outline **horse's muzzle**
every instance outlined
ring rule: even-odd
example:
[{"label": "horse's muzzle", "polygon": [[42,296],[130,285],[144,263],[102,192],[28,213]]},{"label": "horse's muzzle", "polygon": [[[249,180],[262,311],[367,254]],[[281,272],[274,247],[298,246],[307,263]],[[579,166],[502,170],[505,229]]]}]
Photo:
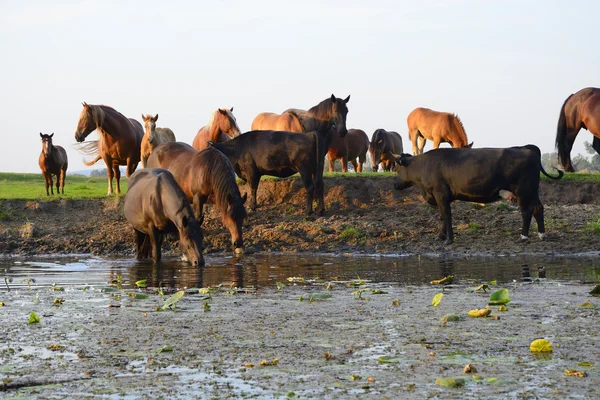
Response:
[{"label": "horse's muzzle", "polygon": [[75,140],[80,143],[81,142],[83,142],[85,138],[81,135],[76,133],[75,136]]}]

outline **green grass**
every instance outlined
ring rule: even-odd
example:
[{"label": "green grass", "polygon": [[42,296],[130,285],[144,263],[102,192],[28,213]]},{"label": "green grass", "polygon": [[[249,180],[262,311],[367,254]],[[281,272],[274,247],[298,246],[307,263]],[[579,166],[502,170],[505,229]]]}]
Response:
[{"label": "green grass", "polygon": [[587,222],[586,227],[584,228],[586,232],[587,232],[594,235],[600,235],[600,215],[598,215],[594,217],[593,216],[592,221]]},{"label": "green grass", "polygon": [[[558,181],[548,178],[542,174],[541,177],[543,181],[560,182],[585,183],[591,183],[600,184],[600,174],[580,173],[565,173],[563,177]],[[546,171],[553,176],[557,176],[556,171]]]},{"label": "green grass", "polygon": [[355,228],[351,227],[346,227],[341,233],[340,235],[342,240],[347,240],[355,238],[358,238],[362,236],[360,232]]},{"label": "green grass", "polygon": [[[65,181],[65,194],[56,195],[56,186],[54,186],[55,196],[46,196],[44,180],[41,174],[15,173],[0,173],[0,199],[54,199],[59,198],[78,199],[105,198],[108,189],[106,177],[93,177],[75,176],[67,175]],[[128,181],[126,177],[121,177],[121,188],[122,194],[126,193]],[[116,190],[116,180],[113,180],[113,190]]]}]

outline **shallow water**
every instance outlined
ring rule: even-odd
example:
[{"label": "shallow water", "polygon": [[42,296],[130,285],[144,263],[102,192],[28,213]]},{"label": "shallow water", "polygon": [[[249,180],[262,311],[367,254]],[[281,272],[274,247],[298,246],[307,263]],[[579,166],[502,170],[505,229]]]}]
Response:
[{"label": "shallow water", "polygon": [[175,258],[166,258],[158,265],[148,262],[139,262],[130,258],[100,258],[80,256],[0,259],[0,273],[13,279],[10,287],[22,287],[27,285],[27,279],[34,279],[37,286],[49,286],[55,283],[60,286],[105,284],[121,276],[123,288],[135,287],[135,281],[146,279],[149,287],[184,288],[216,286],[223,283],[239,287],[265,288],[274,286],[290,277],[298,277],[323,281],[362,279],[377,283],[387,283],[405,285],[420,285],[452,274],[459,280],[491,281],[495,280],[499,283],[524,282],[540,279],[569,282],[586,283],[600,283],[600,260],[580,257],[572,258],[530,258],[512,257],[457,259],[424,259],[414,256],[368,256],[307,254],[303,255],[261,254],[235,258],[227,256],[211,256],[206,258],[207,267],[195,268]]}]

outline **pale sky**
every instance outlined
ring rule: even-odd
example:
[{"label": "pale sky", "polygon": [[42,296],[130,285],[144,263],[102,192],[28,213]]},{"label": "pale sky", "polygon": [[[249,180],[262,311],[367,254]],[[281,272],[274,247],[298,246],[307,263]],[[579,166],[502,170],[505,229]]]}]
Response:
[{"label": "pale sky", "polygon": [[[38,159],[41,149],[39,133],[55,133],[53,142],[66,148],[69,158],[69,172],[105,167],[102,161],[88,169],[74,146],[74,132],[83,102],[109,105],[126,116],[140,120],[142,113],[160,114],[157,126],[171,127],[178,140],[189,143],[218,107],[232,107],[242,132],[249,130],[253,118],[262,111],[281,112],[288,108],[309,109],[332,94],[344,98],[351,94],[347,127],[364,129],[370,137],[377,127],[400,132],[406,152],[411,152],[405,119],[411,110],[420,106],[458,114],[474,147],[504,147],[534,143],[544,152],[553,152],[559,109],[570,94],[588,86],[600,86],[600,37],[596,16],[600,15],[600,1],[500,1],[300,0],[121,1],[117,0],[57,1],[0,0],[0,172],[39,172]],[[571,156],[584,152],[583,141],[592,142],[591,133],[581,130]],[[97,139],[95,131],[88,139]]]}]

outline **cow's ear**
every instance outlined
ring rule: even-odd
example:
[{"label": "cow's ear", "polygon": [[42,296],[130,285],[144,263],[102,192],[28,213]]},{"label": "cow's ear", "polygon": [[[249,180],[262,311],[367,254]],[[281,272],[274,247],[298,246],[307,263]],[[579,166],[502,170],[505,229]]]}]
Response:
[{"label": "cow's ear", "polygon": [[472,148],[474,142],[471,142],[471,143],[466,146],[466,147],[471,148]]}]

